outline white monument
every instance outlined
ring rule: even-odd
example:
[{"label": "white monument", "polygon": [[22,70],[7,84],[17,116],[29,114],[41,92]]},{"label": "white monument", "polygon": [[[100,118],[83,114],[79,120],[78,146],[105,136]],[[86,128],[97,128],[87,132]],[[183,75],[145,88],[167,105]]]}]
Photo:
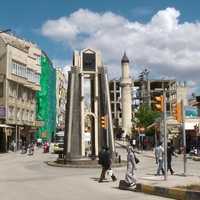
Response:
[{"label": "white monument", "polygon": [[129,67],[129,60],[125,52],[124,54],[121,61],[122,71],[122,75],[120,85],[121,83],[122,93],[122,129],[126,135],[131,135],[132,121],[131,122],[132,116],[132,101],[131,92],[132,84],[132,80],[130,76]]}]

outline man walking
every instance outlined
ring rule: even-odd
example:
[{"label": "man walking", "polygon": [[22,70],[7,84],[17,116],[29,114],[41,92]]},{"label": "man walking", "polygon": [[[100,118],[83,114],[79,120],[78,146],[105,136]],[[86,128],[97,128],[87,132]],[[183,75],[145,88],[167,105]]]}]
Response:
[{"label": "man walking", "polygon": [[165,174],[163,166],[164,162],[164,148],[162,147],[162,143],[161,141],[157,147],[156,146],[155,152],[156,162],[158,165],[157,171],[156,175],[158,176],[160,175],[160,171],[162,171],[163,176]]},{"label": "man walking", "polygon": [[174,173],[174,169],[173,171],[171,164],[172,158],[172,156],[176,156],[175,151],[174,153],[174,148],[171,142],[168,142],[167,151],[167,169],[170,170],[171,175],[175,174]]},{"label": "man walking", "polygon": [[[109,170],[111,170],[111,166],[112,162],[111,157],[109,150],[109,148],[108,147],[104,147],[99,154],[99,164],[103,165],[102,166],[102,170],[101,175],[99,181],[99,182],[103,182],[103,181],[105,178],[106,172]],[[113,173],[113,172],[110,174],[113,181],[116,181],[117,179]]]}]

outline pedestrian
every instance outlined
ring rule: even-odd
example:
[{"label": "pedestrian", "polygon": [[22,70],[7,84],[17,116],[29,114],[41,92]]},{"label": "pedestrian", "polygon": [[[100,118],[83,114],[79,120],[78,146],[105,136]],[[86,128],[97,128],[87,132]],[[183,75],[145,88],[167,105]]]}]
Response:
[{"label": "pedestrian", "polygon": [[132,139],[130,142],[130,144],[127,149],[128,152],[127,157],[127,171],[125,177],[125,182],[129,188],[130,187],[137,185],[136,184],[136,178],[135,174],[136,168],[136,157],[134,147],[136,146],[133,143]]},{"label": "pedestrian", "polygon": [[176,156],[175,151],[174,153],[174,148],[171,142],[168,142],[167,149],[167,170],[170,170],[171,175],[175,174],[174,173],[174,169],[173,171],[171,164],[172,158],[172,156]]},{"label": "pedestrian", "polygon": [[158,165],[156,176],[157,175],[159,176],[160,175],[160,171],[162,171],[163,176],[165,173],[163,166],[164,162],[164,149],[162,145],[162,143],[161,141],[157,147],[156,146],[155,152],[156,162]]},{"label": "pedestrian", "polygon": [[104,148],[100,151],[99,156],[99,164],[103,165],[102,166],[102,171],[100,177],[99,182],[103,182],[103,181],[105,178],[106,172],[109,171],[109,175],[110,175],[113,181],[116,181],[117,179],[113,172],[112,171],[111,165],[112,165],[111,155],[109,151],[109,148],[107,147],[102,147]]}]

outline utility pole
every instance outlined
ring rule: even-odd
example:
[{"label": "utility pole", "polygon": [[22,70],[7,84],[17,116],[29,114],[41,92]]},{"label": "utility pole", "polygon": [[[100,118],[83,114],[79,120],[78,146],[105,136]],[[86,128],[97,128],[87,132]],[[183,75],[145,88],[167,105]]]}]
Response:
[{"label": "utility pole", "polygon": [[163,94],[163,122],[164,128],[163,126],[164,132],[164,170],[165,172],[164,176],[164,180],[167,180],[167,139],[168,139],[167,135],[167,131],[166,116],[166,93],[164,89]]},{"label": "utility pole", "polygon": [[187,161],[186,154],[186,140],[185,125],[185,117],[184,104],[183,100],[181,100],[181,104],[182,116],[182,126],[183,140],[183,157],[184,171],[183,175],[186,176],[186,165]]}]

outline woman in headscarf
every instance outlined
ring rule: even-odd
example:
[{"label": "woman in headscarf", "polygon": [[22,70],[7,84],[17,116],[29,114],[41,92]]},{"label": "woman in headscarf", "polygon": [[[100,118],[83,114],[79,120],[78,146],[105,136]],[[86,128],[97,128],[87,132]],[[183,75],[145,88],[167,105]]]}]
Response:
[{"label": "woman in headscarf", "polygon": [[136,179],[135,175],[136,167],[136,161],[135,156],[134,145],[132,144],[129,146],[128,147],[127,152],[128,150],[127,159],[127,171],[125,177],[125,181],[128,186],[131,187],[135,185],[136,185]]}]

